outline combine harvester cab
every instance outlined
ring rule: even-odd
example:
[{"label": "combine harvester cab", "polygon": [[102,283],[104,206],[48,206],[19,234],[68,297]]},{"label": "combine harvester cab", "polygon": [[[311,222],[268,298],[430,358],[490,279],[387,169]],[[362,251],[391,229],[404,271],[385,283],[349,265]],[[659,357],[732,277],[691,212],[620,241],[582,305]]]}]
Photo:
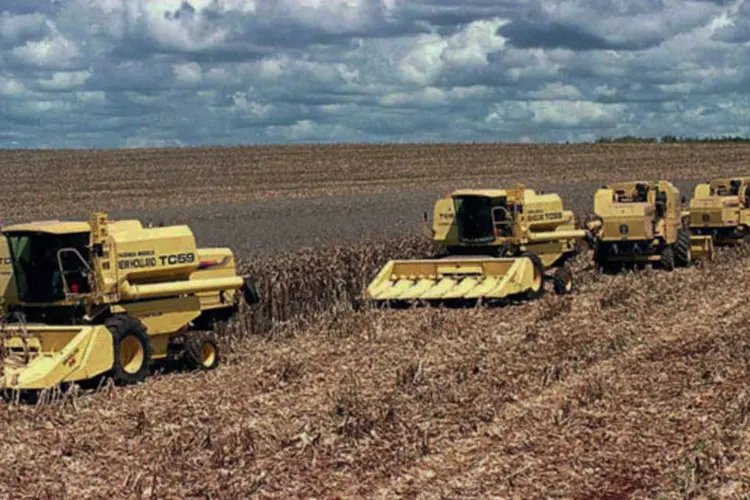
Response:
[{"label": "combine harvester cab", "polygon": [[[408,303],[414,302],[457,303],[515,298],[534,299],[544,294],[544,280],[552,279],[556,293],[564,294],[572,290],[572,274],[565,264],[577,251],[577,242],[591,237],[586,230],[575,229],[574,213],[563,209],[562,201],[557,194],[542,194],[520,186],[507,190],[458,190],[435,203],[430,231],[439,257],[419,260],[395,260],[387,263],[367,288],[367,297],[377,302]],[[557,269],[552,276],[546,275],[549,269]]]},{"label": "combine harvester cab", "polygon": [[710,236],[692,235],[683,222],[681,207],[683,201],[677,188],[668,181],[647,182],[643,181],[614,183],[597,190],[594,201],[595,219],[588,224],[588,228],[594,235],[594,258],[599,269],[606,272],[617,272],[625,266],[642,266],[649,263],[657,264],[668,271],[678,266],[685,267],[697,260],[706,259],[712,260],[714,256],[713,242]]},{"label": "combine harvester cab", "polygon": [[692,234],[700,236],[711,236],[717,245],[732,245],[750,242],[750,177],[736,177],[716,179],[696,186],[693,197],[690,202],[688,210],[683,213]]},{"label": "combine harvester cab", "polygon": [[220,360],[217,339],[207,330],[235,316],[238,306],[238,292],[242,293],[249,305],[258,302],[257,290],[251,279],[237,276],[232,251],[225,248],[197,249],[192,231],[186,226],[144,228],[138,220],[108,222],[106,214],[93,215],[91,223],[47,221],[5,227],[0,245],[0,286],[4,293],[3,313],[8,320],[2,330],[3,373],[0,377],[0,389],[18,391],[48,389],[63,383],[82,381],[104,374],[110,374],[118,384],[140,382],[149,374],[152,361],[179,357],[195,368],[207,370],[216,367]]}]

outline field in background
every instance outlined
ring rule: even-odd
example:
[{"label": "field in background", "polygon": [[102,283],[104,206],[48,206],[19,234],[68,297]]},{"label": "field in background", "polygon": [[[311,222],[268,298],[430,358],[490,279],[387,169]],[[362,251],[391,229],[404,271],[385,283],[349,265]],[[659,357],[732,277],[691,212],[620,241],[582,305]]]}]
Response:
[{"label": "field in background", "polygon": [[208,245],[232,245],[237,252],[250,258],[305,247],[355,243],[364,238],[392,238],[416,233],[424,214],[438,195],[458,187],[502,187],[521,181],[533,188],[560,191],[567,205],[581,214],[590,210],[593,190],[605,181],[658,177],[688,181],[678,185],[689,189],[698,179],[746,171],[750,145],[717,144],[484,145],[377,145],[170,149],[102,151],[0,151],[3,194],[0,204],[0,223],[5,224],[31,219],[87,217],[90,210],[106,210],[118,217],[136,217],[158,223],[180,223],[189,220],[200,241]]},{"label": "field in background", "polygon": [[[266,303],[224,334],[228,363],[213,373],[174,373],[155,376],[139,387],[109,389],[93,395],[63,397],[53,406],[1,406],[0,498],[104,497],[162,498],[275,496],[282,497],[414,497],[519,496],[682,498],[701,495],[730,497],[750,489],[750,398],[745,388],[750,372],[749,313],[744,306],[750,291],[750,256],[747,249],[722,250],[714,264],[668,273],[648,270],[634,275],[600,276],[591,269],[589,251],[575,262],[578,290],[572,295],[496,309],[377,311],[360,301],[362,288],[386,259],[429,253],[429,242],[412,235],[437,192],[460,186],[504,185],[517,180],[563,193],[566,204],[583,216],[590,208],[594,188],[606,179],[668,177],[684,188],[713,175],[745,174],[748,147],[723,145],[479,146],[366,146],[156,151],[0,153],[9,213],[69,216],[94,207],[98,192],[107,192],[111,210],[197,225],[199,240],[232,245],[244,255],[243,267],[259,278]],[[28,161],[30,170],[52,174],[53,185],[29,181],[34,190],[27,199],[18,194],[23,179],[14,177]],[[78,187],[58,173],[68,164],[81,179]],[[134,183],[125,182],[130,162]]]}]

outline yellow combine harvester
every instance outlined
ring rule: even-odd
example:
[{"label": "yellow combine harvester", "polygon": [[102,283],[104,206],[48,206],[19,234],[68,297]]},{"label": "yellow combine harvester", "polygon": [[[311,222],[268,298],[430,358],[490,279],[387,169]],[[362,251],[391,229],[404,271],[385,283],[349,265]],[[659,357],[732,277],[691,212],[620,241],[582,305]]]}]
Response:
[{"label": "yellow combine harvester", "polygon": [[500,190],[459,190],[435,202],[430,233],[437,247],[438,258],[418,260],[394,260],[386,264],[367,288],[367,296],[377,302],[427,301],[443,302],[481,299],[491,301],[510,297],[537,298],[543,294],[547,269],[558,268],[552,277],[555,291],[561,294],[572,290],[572,276],[564,263],[576,253],[577,241],[590,237],[586,230],[575,229],[575,218],[573,212],[564,210],[561,198],[555,194],[541,194],[520,185],[516,189]]},{"label": "yellow combine harvester", "polygon": [[149,374],[151,361],[177,357],[198,369],[212,369],[220,362],[216,339],[208,332],[216,323],[230,319],[237,310],[236,294],[241,291],[248,305],[259,301],[253,281],[237,276],[232,251],[225,248],[197,248],[192,230],[183,225],[145,229],[137,220],[109,221],[106,214],[95,213],[90,222],[45,221],[4,227],[0,254],[0,289],[4,294],[3,311],[10,320],[3,328],[3,369],[0,386],[4,390],[32,390],[50,388],[62,383],[81,381],[109,373],[118,384],[140,382]]},{"label": "yellow combine harvester", "polygon": [[689,210],[683,213],[687,218],[691,232],[696,235],[711,236],[717,245],[727,245],[750,242],[750,177],[735,177],[729,178],[715,179],[709,182],[697,185],[689,205]]},{"label": "yellow combine harvester", "polygon": [[691,235],[687,227],[683,227],[681,205],[683,201],[677,188],[668,181],[635,181],[610,184],[598,190],[595,195],[594,206],[595,219],[586,225],[594,233],[595,260],[599,269],[605,272],[617,272],[625,266],[642,266],[647,263],[658,264],[669,272],[677,266],[688,266],[692,261],[705,258],[714,259],[713,242],[710,236]]}]

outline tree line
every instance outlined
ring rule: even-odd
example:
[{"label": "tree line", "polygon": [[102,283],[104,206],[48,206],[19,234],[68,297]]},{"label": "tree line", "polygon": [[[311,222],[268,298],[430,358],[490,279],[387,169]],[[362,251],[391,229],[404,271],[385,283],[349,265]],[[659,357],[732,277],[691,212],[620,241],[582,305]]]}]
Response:
[{"label": "tree line", "polygon": [[750,142],[750,137],[736,136],[718,136],[696,137],[684,137],[671,135],[667,135],[660,137],[643,137],[628,135],[616,137],[603,137],[596,139],[595,143],[663,143],[667,144],[674,143],[743,143]]}]

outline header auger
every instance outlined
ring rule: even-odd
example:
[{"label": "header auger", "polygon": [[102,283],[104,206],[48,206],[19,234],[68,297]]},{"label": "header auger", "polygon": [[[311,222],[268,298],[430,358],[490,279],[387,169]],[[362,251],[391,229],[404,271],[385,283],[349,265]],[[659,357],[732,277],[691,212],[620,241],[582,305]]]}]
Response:
[{"label": "header auger", "polygon": [[[564,210],[561,198],[556,194],[541,194],[520,185],[516,189],[500,190],[458,190],[435,202],[431,226],[428,230],[436,246],[437,258],[388,262],[367,289],[368,297],[379,302],[405,302],[413,301],[446,302],[482,299],[488,301],[516,297],[531,299],[538,298],[544,293],[544,279],[552,279],[556,293],[568,293],[572,288],[572,275],[565,263],[577,252],[577,241],[590,239],[589,231],[575,228],[575,217],[571,211]],[[551,268],[556,270],[550,277],[546,274]]]},{"label": "header auger", "polygon": [[670,272],[677,266],[686,267],[696,260],[714,258],[713,242],[710,236],[691,235],[689,229],[683,223],[681,206],[684,201],[676,187],[668,181],[635,181],[609,184],[595,192],[594,207],[595,219],[586,225],[594,235],[594,258],[599,269],[605,272],[616,272],[625,267],[641,267],[648,263],[656,264]]},{"label": "header auger", "polygon": [[33,390],[50,388],[62,383],[82,381],[108,373],[120,384],[144,381],[154,360],[180,358],[195,368],[209,370],[219,364],[220,356],[217,341],[210,332],[219,323],[229,320],[237,313],[239,291],[249,305],[259,301],[257,290],[252,280],[236,275],[234,256],[229,248],[197,248],[192,230],[182,225],[146,229],[136,220],[109,221],[105,213],[94,213],[89,222],[43,221],[4,227],[0,244],[0,285],[4,298],[3,311],[10,322],[5,325],[4,366],[0,387],[5,390]]}]

